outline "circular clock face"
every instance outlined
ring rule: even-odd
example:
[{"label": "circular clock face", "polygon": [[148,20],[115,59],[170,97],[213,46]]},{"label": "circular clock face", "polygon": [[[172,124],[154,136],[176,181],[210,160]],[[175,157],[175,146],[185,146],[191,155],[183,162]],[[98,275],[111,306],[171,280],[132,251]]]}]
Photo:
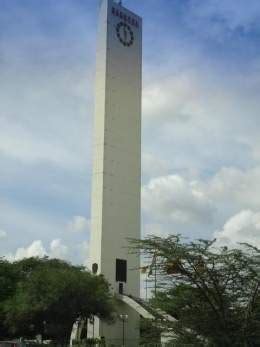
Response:
[{"label": "circular clock face", "polygon": [[134,35],[132,30],[130,26],[127,24],[123,22],[121,22],[117,24],[116,29],[117,36],[120,42],[125,46],[130,46],[133,44],[134,40]]}]

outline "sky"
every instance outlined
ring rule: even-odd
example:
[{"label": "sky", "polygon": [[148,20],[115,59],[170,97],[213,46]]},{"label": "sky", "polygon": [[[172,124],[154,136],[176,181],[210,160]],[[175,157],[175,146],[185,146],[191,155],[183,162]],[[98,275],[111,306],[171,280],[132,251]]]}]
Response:
[{"label": "sky", "polygon": [[[249,242],[260,247],[260,43],[260,1],[255,0],[124,0],[123,4],[143,17],[144,25],[143,47],[142,176],[142,237],[152,234],[163,236],[179,232],[189,238],[217,239],[218,244],[234,246],[238,242]],[[0,0],[0,255],[10,260],[18,260],[24,257],[45,255],[62,258],[77,264],[87,264],[90,232],[90,203],[93,125],[93,108],[98,0]]]}]

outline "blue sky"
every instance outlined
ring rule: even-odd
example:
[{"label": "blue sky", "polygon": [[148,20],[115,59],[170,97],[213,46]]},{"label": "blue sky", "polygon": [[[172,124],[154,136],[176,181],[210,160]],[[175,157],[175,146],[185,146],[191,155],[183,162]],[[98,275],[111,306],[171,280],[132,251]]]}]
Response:
[{"label": "blue sky", "polygon": [[[153,233],[161,235],[178,232],[190,237],[218,238],[220,243],[232,244],[237,241],[248,241],[260,246],[260,115],[260,1],[254,0],[125,0],[124,5],[142,16],[144,21],[143,86],[142,235]],[[22,0],[0,0],[0,202],[0,255],[13,259],[34,255],[59,256],[77,263],[87,262],[89,231],[94,79],[98,0]]]}]

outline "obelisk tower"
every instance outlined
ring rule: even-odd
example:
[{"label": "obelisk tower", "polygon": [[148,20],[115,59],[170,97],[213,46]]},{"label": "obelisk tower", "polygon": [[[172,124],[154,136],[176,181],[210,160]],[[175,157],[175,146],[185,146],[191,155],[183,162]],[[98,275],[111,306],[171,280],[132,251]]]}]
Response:
[{"label": "obelisk tower", "polygon": [[[96,74],[96,88],[94,134],[94,158],[92,185],[91,238],[90,254],[93,271],[98,273],[102,273],[111,285],[111,289],[115,293],[139,297],[140,286],[139,263],[139,256],[128,253],[128,238],[140,238],[140,197],[141,175],[141,107],[142,43],[142,19],[134,13],[123,7],[120,1],[108,0],[102,0],[100,7],[97,51]],[[126,335],[133,340],[138,338],[138,315],[122,303],[118,313],[127,314]],[[121,339],[122,330],[120,321],[112,327],[98,321],[96,325],[96,334],[115,341]]]}]

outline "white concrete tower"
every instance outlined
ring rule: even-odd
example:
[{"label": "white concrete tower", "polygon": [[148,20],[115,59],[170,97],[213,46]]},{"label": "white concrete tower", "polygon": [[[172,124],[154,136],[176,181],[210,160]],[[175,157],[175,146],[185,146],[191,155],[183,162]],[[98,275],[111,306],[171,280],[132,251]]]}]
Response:
[{"label": "white concrete tower", "polygon": [[[91,243],[90,254],[92,266],[97,273],[102,273],[111,285],[113,292],[139,297],[140,287],[139,256],[129,254],[127,238],[140,238],[140,197],[141,175],[141,133],[142,45],[142,19],[138,16],[121,5],[120,1],[108,0],[102,0],[100,7],[96,70],[96,89],[94,135],[94,157],[92,187],[91,229]],[[139,335],[139,315],[122,303],[118,306],[118,314],[128,314],[128,321],[125,326],[127,339],[137,339]],[[120,346],[122,332],[121,321],[111,327],[101,322],[96,322],[96,334],[114,342],[118,341]],[[126,346],[137,346],[136,341]]]}]

